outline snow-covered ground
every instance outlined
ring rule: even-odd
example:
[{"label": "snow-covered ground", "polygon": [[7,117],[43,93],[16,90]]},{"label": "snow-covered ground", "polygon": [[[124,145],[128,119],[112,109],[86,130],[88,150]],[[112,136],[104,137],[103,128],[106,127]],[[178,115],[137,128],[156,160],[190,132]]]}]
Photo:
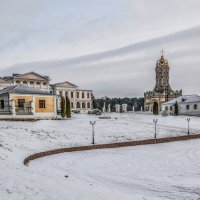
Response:
[{"label": "snow-covered ground", "polygon": [[[200,140],[177,142],[172,143],[104,150],[99,150],[83,152],[69,153],[52,156],[33,161],[28,167],[23,166],[23,159],[30,154],[46,150],[64,147],[91,144],[91,126],[88,121],[96,120],[95,139],[96,143],[105,143],[141,139],[152,138],[154,134],[153,115],[134,113],[127,114],[113,114],[111,120],[101,120],[95,116],[75,114],[71,120],[58,121],[14,122],[0,121],[0,200],[24,199],[57,200],[63,199],[76,200],[98,200],[102,199],[107,200],[113,199],[117,200],[147,199],[200,199]],[[187,134],[187,117],[182,116],[178,117],[169,116],[165,117],[157,116],[158,120],[158,137],[163,137]],[[200,118],[191,117],[191,134],[200,133]]]}]

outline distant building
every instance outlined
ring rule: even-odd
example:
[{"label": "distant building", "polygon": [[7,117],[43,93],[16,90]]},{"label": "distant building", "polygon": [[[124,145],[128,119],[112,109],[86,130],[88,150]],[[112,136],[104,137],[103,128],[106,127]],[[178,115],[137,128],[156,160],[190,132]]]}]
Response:
[{"label": "distant building", "polygon": [[9,81],[5,80],[5,79],[0,77],[0,90],[10,86],[11,85]]},{"label": "distant building", "polygon": [[71,83],[66,81],[66,82],[57,83],[52,85],[51,86],[53,90],[53,94],[57,95],[57,108],[59,112],[61,109],[61,97],[68,97],[71,103],[71,109],[74,110],[80,111],[82,113],[86,113],[92,109],[92,104],[93,106],[92,99],[92,90],[85,90],[79,89],[79,87]]},{"label": "distant building", "polygon": [[39,89],[47,92],[57,97],[56,101],[57,113],[60,114],[61,106],[61,97],[68,97],[71,103],[71,109],[74,110],[80,111],[82,113],[87,113],[90,109],[91,111],[93,103],[92,100],[92,90],[89,90],[79,89],[79,87],[67,81],[54,84],[50,84],[51,78],[50,80],[49,76],[44,76],[34,72],[27,72],[29,73],[19,74],[14,74],[11,76],[6,76],[2,78],[0,78],[0,89],[7,88],[5,87],[16,85],[23,85],[28,87],[33,88]]},{"label": "distant building", "polygon": [[182,90],[178,91],[176,91],[172,90],[172,89],[169,82],[169,66],[168,61],[164,58],[163,54],[163,50],[162,53],[161,58],[157,61],[155,70],[156,74],[156,83],[155,87],[153,91],[149,91],[145,93],[144,94],[144,107],[145,111],[147,111],[159,113],[161,110],[161,105],[164,103],[169,101],[182,95]]},{"label": "distant building", "polygon": [[195,115],[200,115],[200,96],[196,95],[184,95],[162,104],[162,111],[168,114],[174,114],[175,106],[176,101],[178,105],[179,116],[180,115],[192,115],[197,116]]}]

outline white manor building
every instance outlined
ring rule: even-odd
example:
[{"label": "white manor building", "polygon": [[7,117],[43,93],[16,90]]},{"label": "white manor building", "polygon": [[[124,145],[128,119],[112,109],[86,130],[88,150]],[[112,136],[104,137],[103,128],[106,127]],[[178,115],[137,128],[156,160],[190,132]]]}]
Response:
[{"label": "white manor building", "polygon": [[34,72],[27,72],[29,73],[19,74],[13,74],[12,76],[8,76],[1,78],[0,79],[0,90],[9,87],[9,86],[18,85],[20,84],[32,88],[43,90],[50,93],[51,94],[56,96],[56,101],[57,112],[60,113],[61,105],[60,107],[61,101],[61,96],[66,97],[66,96],[70,99],[71,105],[71,109],[74,110],[80,111],[82,113],[87,113],[90,109],[91,111],[93,103],[92,100],[92,90],[79,89],[79,87],[69,82],[63,82],[54,84],[50,84],[51,78],[50,80],[49,76],[44,76]]},{"label": "white manor building", "polygon": [[79,89],[79,87],[71,83],[66,81],[67,82],[57,83],[51,86],[52,91],[53,89],[53,94],[54,94],[58,97],[57,102],[57,106],[58,110],[61,110],[60,106],[61,104],[61,97],[68,97],[71,103],[71,109],[74,110],[79,111],[82,113],[86,113],[90,110],[92,109],[92,90],[87,90]]}]

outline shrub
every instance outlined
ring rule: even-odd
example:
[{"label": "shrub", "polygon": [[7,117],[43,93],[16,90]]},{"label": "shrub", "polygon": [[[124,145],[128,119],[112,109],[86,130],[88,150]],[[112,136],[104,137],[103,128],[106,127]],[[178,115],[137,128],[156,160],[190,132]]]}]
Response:
[{"label": "shrub", "polygon": [[63,96],[61,99],[61,114],[62,118],[65,118],[66,116],[65,101],[65,99]]},{"label": "shrub", "polygon": [[179,114],[178,105],[177,100],[174,106],[175,106],[174,114],[177,115]]},{"label": "shrub", "polygon": [[66,97],[66,116],[67,118],[71,118],[71,108],[70,101],[68,97]]}]

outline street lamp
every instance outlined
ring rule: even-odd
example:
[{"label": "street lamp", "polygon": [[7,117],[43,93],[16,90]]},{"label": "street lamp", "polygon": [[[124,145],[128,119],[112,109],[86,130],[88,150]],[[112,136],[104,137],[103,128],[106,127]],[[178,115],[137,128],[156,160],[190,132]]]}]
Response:
[{"label": "street lamp", "polygon": [[153,121],[155,125],[155,132],[154,137],[156,140],[156,132],[157,128],[156,130],[157,126],[158,119],[153,119]]},{"label": "street lamp", "polygon": [[188,135],[190,135],[190,128],[189,124],[190,122],[190,118],[187,118],[188,126]]},{"label": "street lamp", "polygon": [[96,121],[90,121],[90,125],[92,126],[92,144],[95,144],[94,135],[94,126],[96,123]]}]

